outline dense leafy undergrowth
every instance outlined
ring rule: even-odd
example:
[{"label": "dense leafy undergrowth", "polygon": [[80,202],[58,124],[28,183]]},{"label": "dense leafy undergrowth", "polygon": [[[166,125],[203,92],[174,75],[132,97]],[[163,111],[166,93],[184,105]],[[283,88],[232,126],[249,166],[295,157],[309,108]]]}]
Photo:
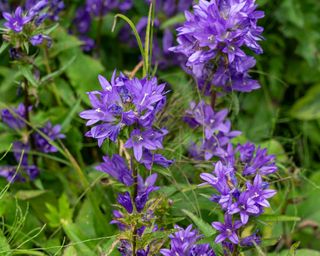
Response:
[{"label": "dense leafy undergrowth", "polygon": [[1,19],[0,98],[1,119],[0,126],[0,255],[188,255],[320,255],[320,173],[319,169],[320,127],[320,2],[316,0],[284,0],[280,1],[252,0],[157,0],[152,3],[146,0],[74,0],[10,1],[0,0]]}]

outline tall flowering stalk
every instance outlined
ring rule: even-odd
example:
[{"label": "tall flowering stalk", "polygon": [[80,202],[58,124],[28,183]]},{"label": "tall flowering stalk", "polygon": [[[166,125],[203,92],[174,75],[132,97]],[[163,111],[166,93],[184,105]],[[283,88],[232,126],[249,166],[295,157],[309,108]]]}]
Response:
[{"label": "tall flowering stalk", "polygon": [[[235,147],[232,143],[232,139],[238,136],[241,132],[231,130],[231,122],[227,119],[228,111],[224,109],[216,111],[215,97],[218,90],[226,92],[235,91],[249,92],[260,87],[257,81],[251,78],[249,74],[249,69],[255,66],[255,58],[244,53],[246,48],[252,50],[256,55],[263,52],[258,43],[262,38],[261,34],[264,29],[257,25],[257,21],[264,16],[263,12],[255,10],[257,6],[254,0],[214,0],[208,1],[200,0],[199,4],[193,5],[193,12],[185,11],[186,21],[178,30],[178,46],[172,47],[171,50],[187,57],[186,65],[189,71],[196,79],[199,89],[207,96],[211,95],[211,105],[207,104],[204,100],[197,104],[192,102],[183,119],[191,128],[201,131],[204,137],[200,143],[193,143],[189,151],[192,158],[202,161],[214,161],[214,170],[210,173],[203,173],[199,176],[204,181],[203,185],[211,185],[215,191],[210,200],[218,204],[224,217],[222,222],[214,221],[211,226],[219,232],[214,241],[222,245],[225,255],[238,255],[243,247],[249,247],[260,243],[261,239],[255,221],[263,212],[265,208],[270,207],[269,199],[275,195],[276,191],[269,188],[269,182],[270,176],[277,171],[274,155],[267,155],[267,150],[256,146],[251,143],[240,144]],[[255,232],[246,237],[241,237],[242,231],[250,225]],[[165,255],[176,255],[168,250],[164,250]],[[177,244],[174,237],[170,237],[173,244]]]},{"label": "tall flowering stalk", "polygon": [[107,173],[130,190],[119,194],[117,200],[121,208],[113,212],[114,217],[113,224],[117,224],[121,231],[119,251],[124,255],[148,255],[149,250],[155,250],[158,245],[157,241],[153,241],[148,244],[143,244],[144,236],[151,232],[158,230],[155,212],[159,201],[149,200],[149,194],[158,189],[155,185],[158,174],[152,174],[144,180],[137,170],[143,170],[142,166],[151,171],[154,164],[168,167],[172,162],[155,151],[161,149],[163,140],[168,131],[154,127],[157,113],[163,109],[166,100],[164,84],[158,84],[156,78],[146,78],[141,79],[135,78],[130,79],[122,74],[117,76],[115,71],[110,82],[100,75],[99,80],[102,90],[90,92],[88,94],[93,108],[80,113],[81,117],[88,120],[87,125],[92,126],[91,130],[85,135],[97,139],[99,147],[107,139],[115,142],[121,138],[126,140],[124,147],[131,156],[127,161],[117,153],[111,157],[107,156],[103,157],[104,162],[97,166],[97,170]]},{"label": "tall flowering stalk", "polygon": [[10,46],[9,53],[11,58],[21,71],[24,77],[20,83],[24,93],[23,103],[20,103],[16,109],[2,109],[1,116],[3,122],[21,136],[13,144],[14,157],[22,172],[16,173],[17,166],[4,166],[0,167],[0,175],[6,178],[9,182],[18,181],[33,180],[38,176],[39,172],[37,165],[37,159],[34,154],[30,157],[30,151],[36,151],[46,153],[53,153],[59,151],[48,140],[52,141],[65,138],[61,131],[61,125],[54,126],[48,121],[43,128],[40,127],[38,131],[34,131],[34,127],[31,125],[30,114],[33,109],[30,90],[32,85],[34,90],[40,79],[40,72],[35,63],[35,53],[30,54],[31,48],[44,46],[45,48],[51,46],[52,40],[48,33],[48,28],[45,23],[48,19],[56,21],[60,12],[64,7],[63,1],[46,0],[36,1],[29,0],[25,2],[25,6],[18,6],[13,13],[9,12],[10,4],[5,5],[7,8],[2,13],[3,18],[5,19],[4,26],[1,30],[3,41],[2,50]]}]

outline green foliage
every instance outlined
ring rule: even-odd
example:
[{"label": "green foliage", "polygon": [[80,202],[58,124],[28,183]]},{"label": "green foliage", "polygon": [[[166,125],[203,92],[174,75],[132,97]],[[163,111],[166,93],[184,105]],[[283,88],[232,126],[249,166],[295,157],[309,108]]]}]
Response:
[{"label": "green foliage", "polygon": [[[103,155],[115,153],[117,146],[107,142],[100,150],[96,142],[83,135],[88,129],[77,115],[84,109],[88,109],[89,102],[86,92],[101,88],[96,77],[100,74],[110,78],[115,68],[128,74],[142,59],[145,63],[143,72],[137,71],[136,76],[155,72],[161,82],[167,82],[167,107],[159,116],[158,127],[165,125],[169,132],[164,143],[164,156],[175,159],[175,163],[171,168],[153,167],[160,177],[157,183],[161,188],[152,199],[162,200],[159,211],[161,227],[166,227],[164,232],[152,232],[151,225],[141,241],[141,247],[155,240],[159,248],[165,243],[175,224],[185,227],[191,223],[204,235],[202,242],[210,243],[221,256],[221,248],[213,242],[216,234],[210,223],[220,219],[222,214],[209,199],[214,192],[211,188],[197,186],[200,182],[199,173],[213,171],[212,162],[190,161],[187,150],[191,142],[201,137],[181,121],[191,101],[201,100],[201,96],[194,88],[194,80],[178,66],[162,70],[154,66],[150,57],[154,50],[151,46],[154,34],[159,35],[161,41],[164,30],[174,28],[185,19],[182,13],[167,19],[149,9],[144,0],[137,0],[126,15],[109,13],[101,20],[93,19],[89,36],[96,39],[101,35],[101,45],[91,53],[84,53],[81,48],[83,44],[72,31],[71,21],[79,1],[70,1],[60,23],[47,28],[53,39],[53,46],[46,51],[45,45],[38,49],[25,45],[34,61],[31,65],[9,60],[7,51],[9,46],[2,38],[0,50],[0,108],[14,107],[25,100],[23,96],[26,80],[29,87],[29,94],[33,109],[30,118],[30,131],[37,131],[47,121],[61,125],[66,138],[54,144],[58,149],[58,153],[50,154],[30,151],[41,171],[39,179],[23,183],[9,183],[0,178],[0,255],[118,255],[119,236],[116,226],[110,224],[112,211],[115,207],[117,193],[126,190],[107,175],[96,172],[95,167],[101,160]],[[290,0],[276,1],[258,0],[259,5],[267,13],[261,24],[265,29],[262,45],[265,53],[257,58],[257,69],[250,74],[259,80],[262,88],[250,94],[233,93],[217,99],[217,108],[229,108],[233,129],[242,131],[242,136],[233,140],[234,144],[250,140],[276,156],[280,171],[270,179],[272,189],[277,189],[277,195],[271,202],[272,208],[267,210],[261,217],[254,219],[263,235],[261,245],[243,251],[241,255],[318,256],[320,249],[319,237],[320,223],[320,166],[319,162],[320,152],[320,2],[315,0]],[[15,164],[12,143],[17,140],[24,141],[28,135],[9,128],[0,122],[0,167]],[[162,21],[159,29],[149,18],[144,40],[140,36],[136,26],[142,16],[155,16]],[[138,45],[132,48],[120,40],[126,25],[133,30],[131,37]],[[251,224],[239,236],[244,237],[252,232]],[[141,173],[145,176],[150,173],[143,169]],[[99,36],[99,22],[101,22],[101,33]],[[132,223],[139,221],[131,218]],[[34,75],[40,73],[40,78]]]}]

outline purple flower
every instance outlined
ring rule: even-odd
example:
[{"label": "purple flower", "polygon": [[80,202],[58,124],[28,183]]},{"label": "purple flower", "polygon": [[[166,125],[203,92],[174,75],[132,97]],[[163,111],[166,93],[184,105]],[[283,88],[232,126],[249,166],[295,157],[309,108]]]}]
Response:
[{"label": "purple flower", "polygon": [[[28,154],[30,150],[30,145],[26,143],[26,144],[22,142],[18,141],[15,141],[13,144],[13,150],[15,159],[17,163],[20,163],[21,160],[21,164],[21,165],[26,166],[28,165]],[[22,151],[23,153],[22,159],[21,159]]]},{"label": "purple flower", "polygon": [[[39,129],[42,133],[46,135],[50,141],[54,141],[58,139],[62,139],[65,138],[65,135],[60,133],[61,131],[61,125],[56,125],[54,126],[49,122],[48,121],[44,127]],[[53,153],[58,151],[58,150],[55,146],[51,145],[47,139],[43,137],[40,133],[36,132],[34,135],[34,138],[37,150],[38,150],[45,153]]]},{"label": "purple flower", "polygon": [[167,134],[166,130],[155,131],[157,130],[149,129],[144,131],[138,130],[140,129],[136,129],[131,132],[130,137],[127,141],[124,146],[127,148],[133,148],[134,154],[135,157],[137,161],[141,161],[143,153],[143,149],[151,150],[155,150],[161,148],[162,148],[162,141],[163,137]]},{"label": "purple flower", "polygon": [[255,245],[259,245],[261,242],[261,237],[256,234],[258,233],[255,233],[242,239],[240,243],[241,246],[248,246],[250,247]]},{"label": "purple flower", "polygon": [[247,223],[249,219],[249,215],[254,215],[259,213],[259,209],[256,205],[256,202],[251,198],[251,194],[246,191],[245,191],[241,193],[237,201],[228,208],[228,214],[232,215],[236,213],[240,213],[241,222],[244,224],[246,224]]},{"label": "purple flower", "polygon": [[32,20],[32,17],[28,16],[24,14],[22,9],[19,5],[15,11],[13,14],[12,14],[5,12],[2,13],[3,17],[5,18],[7,22],[4,23],[4,26],[9,29],[17,33],[19,33],[23,30],[24,26]]},{"label": "purple flower", "polygon": [[162,84],[158,85],[157,80],[156,78],[152,78],[149,80],[145,78],[141,80],[135,78],[133,79],[128,81],[128,84],[127,88],[129,92],[132,96],[133,102],[135,104],[136,108],[139,113],[142,113],[142,111],[149,110],[153,110],[158,102],[162,100],[164,97],[164,92],[165,84]]},{"label": "purple flower", "polygon": [[253,175],[257,174],[264,175],[269,175],[277,171],[277,167],[275,163],[275,156],[273,155],[268,155],[267,153],[267,149],[261,149],[260,147],[256,148],[253,144],[249,143],[247,143],[243,145],[238,145],[237,149],[236,149],[240,154],[240,159],[242,163],[244,166],[243,171],[243,175],[247,176],[248,175]]},{"label": "purple flower", "polygon": [[220,243],[227,239],[234,244],[238,244],[239,243],[239,239],[237,234],[237,230],[242,226],[242,223],[239,221],[234,221],[234,223],[233,223],[231,215],[226,214],[225,217],[225,223],[217,222],[213,222],[212,225],[220,234],[216,237],[215,241],[216,243]]},{"label": "purple flower", "polygon": [[36,35],[35,35],[30,38],[30,43],[34,46],[40,45],[41,44],[46,40],[48,47],[50,47],[52,43],[52,39],[48,36],[40,34]]},{"label": "purple flower", "polygon": [[144,209],[145,205],[147,202],[149,198],[149,195],[150,193],[159,189],[159,187],[154,186],[157,178],[157,174],[155,173],[146,178],[145,182],[140,175],[139,177],[138,175],[138,187],[137,196],[135,199],[135,203],[137,211],[140,212]]},{"label": "purple flower", "polygon": [[121,129],[125,126],[130,126],[137,122],[144,127],[150,127],[155,117],[155,114],[160,110],[165,98],[164,93],[164,85],[158,85],[155,78],[148,79],[144,78],[140,80],[135,78],[135,79],[130,80],[122,74],[117,78],[115,70],[110,83],[103,76],[99,76],[99,80],[102,90],[90,92],[88,93],[93,109],[84,111],[80,113],[81,117],[88,120],[87,125],[92,125],[97,123],[86,135],[97,139],[100,147],[105,139],[116,140]]},{"label": "purple flower", "polygon": [[205,138],[208,139],[212,137],[214,133],[221,131],[222,132],[230,132],[230,125],[227,126],[224,122],[228,113],[229,112],[225,109],[218,112],[215,112],[210,105],[205,104],[203,100],[197,105],[192,101],[190,105],[190,110],[186,111],[186,115],[185,115],[184,119],[193,129],[200,126],[204,128]]},{"label": "purple flower", "polygon": [[21,174],[17,172],[17,167],[11,166],[0,166],[0,177],[4,177],[10,183],[14,183],[12,182],[19,181],[24,182],[25,180]]},{"label": "purple flower", "polygon": [[129,10],[131,7],[132,9],[133,4],[133,0],[118,0],[118,9],[123,12],[125,12]]},{"label": "purple flower", "polygon": [[124,192],[126,193],[120,194],[119,193],[118,198],[117,200],[119,204],[123,206],[126,210],[127,212],[131,214],[133,211],[133,207],[131,199],[129,192]]},{"label": "purple flower", "polygon": [[88,32],[89,32],[91,24],[91,18],[90,14],[85,7],[81,7],[77,9],[76,14],[74,20],[74,24],[77,30],[80,34],[84,34]]},{"label": "purple flower", "polygon": [[48,0],[42,0],[37,2],[33,0],[27,0],[26,3],[26,9],[28,10],[28,14],[31,18],[32,17],[39,15],[41,11],[43,11],[47,6],[48,8]]},{"label": "purple flower", "polygon": [[[84,111],[80,113],[80,117],[88,120],[87,125],[92,125],[97,123],[101,123],[90,129],[92,130],[85,135],[92,137],[97,139],[100,147],[104,140],[108,138],[115,142],[121,129],[126,123],[130,124],[134,122],[134,117],[132,111],[125,112],[123,111],[125,102],[124,103],[121,95],[118,91],[124,84],[124,79],[127,79],[122,76],[115,78],[116,72],[114,72],[110,84],[103,76],[99,76],[99,81],[103,91],[94,91],[88,93],[90,101],[92,105],[93,109]],[[128,118],[131,117],[132,119]]]},{"label": "purple flower", "polygon": [[[33,14],[39,15],[39,19],[41,16],[41,20],[44,21],[43,20],[48,18],[52,20],[53,21],[58,21],[60,12],[65,8],[65,4],[64,4],[63,0],[44,0],[40,1],[34,0],[27,0],[26,3],[26,9],[27,9]],[[41,12],[46,6],[46,13],[40,14],[40,10]],[[42,8],[37,8],[37,6],[41,7]],[[41,22],[37,22],[40,23],[42,23]]]},{"label": "purple flower", "polygon": [[[249,182],[246,183],[247,187],[247,192],[249,193],[250,197],[255,203],[257,206],[264,207],[270,207],[270,205],[267,199],[271,198],[272,197],[276,194],[276,190],[268,189],[268,183],[264,182],[263,181],[261,176],[260,175],[256,175],[252,184]],[[258,213],[261,214],[261,212]]]},{"label": "purple flower", "polygon": [[24,168],[24,170],[28,176],[31,181],[37,178],[38,177],[40,172],[37,166],[33,165],[30,165],[22,167]]},{"label": "purple flower", "polygon": [[8,12],[10,10],[10,6],[9,5],[8,0],[0,0],[0,12]]},{"label": "purple flower", "polygon": [[134,181],[132,175],[132,173],[127,166],[124,160],[120,155],[114,154],[111,159],[107,156],[103,157],[104,162],[95,168],[98,170],[107,173],[120,182],[127,186],[131,186],[132,185]]},{"label": "purple flower", "polygon": [[107,14],[107,12],[117,7],[117,1],[111,0],[86,0],[86,7],[88,12],[97,17],[103,16]]},{"label": "purple flower", "polygon": [[192,225],[189,225],[185,230],[177,225],[175,225],[176,232],[169,236],[170,240],[170,249],[160,249],[160,253],[165,256],[174,256],[181,255],[196,256],[204,255],[211,256],[215,256],[215,254],[208,244],[196,244],[201,238],[197,230],[192,230]]},{"label": "purple flower", "polygon": [[167,168],[174,162],[173,160],[169,160],[160,154],[153,154],[148,150],[144,149],[143,152],[142,158],[140,162],[140,163],[144,164],[147,169],[150,170],[152,169],[153,164],[156,164],[164,167]]},{"label": "purple flower", "polygon": [[255,0],[221,1],[212,0],[210,1],[200,0],[198,5],[193,5],[193,13],[185,11],[186,21],[182,26],[177,29],[178,33],[178,46],[170,48],[174,52],[185,55],[188,59],[186,64],[193,74],[198,80],[199,85],[206,93],[210,92],[211,85],[221,87],[228,91],[236,90],[239,91],[249,91],[259,88],[259,84],[248,76],[248,70],[256,64],[253,58],[245,54],[244,48],[249,48],[257,54],[261,54],[262,50],[257,42],[262,39],[261,35],[263,28],[257,26],[257,21],[264,16],[263,12],[256,10]]},{"label": "purple flower", "polygon": [[[10,128],[17,129],[19,130],[24,128],[26,126],[25,122],[21,119],[19,117],[26,119],[26,110],[24,104],[21,103],[16,109],[13,109],[14,113],[18,116],[17,117],[12,114],[9,110],[10,109],[3,109],[1,115],[2,121],[7,124]],[[30,106],[28,111],[32,110]]]},{"label": "purple flower", "polygon": [[202,173],[200,176],[202,180],[209,184],[216,189],[219,194],[213,197],[213,201],[218,202],[221,206],[224,209],[228,209],[232,203],[232,193],[236,191],[235,190],[237,185],[236,177],[235,179],[234,169],[226,166],[221,163],[221,161],[218,161],[215,165],[215,167],[214,174],[206,173]]},{"label": "purple flower", "polygon": [[89,52],[93,50],[95,46],[95,41],[91,38],[87,36],[83,35],[80,35],[82,36],[79,36],[79,38],[82,42],[83,43],[82,46],[82,50],[85,52]]}]

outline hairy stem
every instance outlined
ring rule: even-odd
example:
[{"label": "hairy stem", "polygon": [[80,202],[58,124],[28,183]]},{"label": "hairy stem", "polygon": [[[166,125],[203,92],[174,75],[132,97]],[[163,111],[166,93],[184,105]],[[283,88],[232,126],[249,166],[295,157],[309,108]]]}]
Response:
[{"label": "hairy stem", "polygon": [[213,91],[211,94],[211,106],[214,111],[215,108],[217,95],[216,91]]}]

